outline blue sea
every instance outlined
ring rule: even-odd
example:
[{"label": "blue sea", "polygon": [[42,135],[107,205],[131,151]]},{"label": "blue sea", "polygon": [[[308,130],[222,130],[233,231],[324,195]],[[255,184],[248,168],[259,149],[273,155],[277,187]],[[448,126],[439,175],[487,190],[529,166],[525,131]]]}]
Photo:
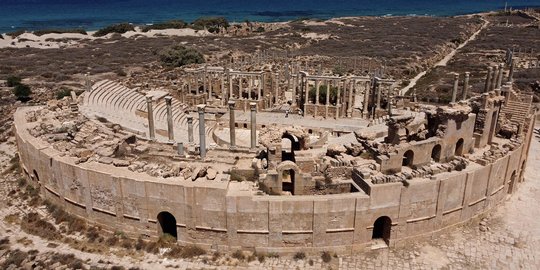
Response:
[{"label": "blue sea", "polygon": [[270,22],[290,20],[302,17],[307,17],[324,19],[345,16],[380,16],[415,15],[446,16],[461,15],[505,8],[505,2],[510,6],[515,8],[532,7],[540,7],[540,0],[515,0],[509,1],[487,0],[338,0],[202,0],[196,1],[192,0],[0,0],[0,33],[12,31],[19,29],[32,30],[55,28],[83,28],[89,30],[94,30],[113,23],[126,22],[137,24],[149,24],[172,19],[180,19],[190,22],[201,16],[223,16],[232,21],[240,22],[245,20]]}]

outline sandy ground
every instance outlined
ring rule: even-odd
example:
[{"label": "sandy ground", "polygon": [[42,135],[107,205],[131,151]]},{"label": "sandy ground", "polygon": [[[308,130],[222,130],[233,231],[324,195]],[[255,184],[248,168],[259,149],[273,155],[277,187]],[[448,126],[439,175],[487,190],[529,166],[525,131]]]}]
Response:
[{"label": "sandy ground", "polygon": [[[74,33],[50,34],[46,34],[41,36],[37,36],[32,33],[25,33],[15,38],[3,34],[3,39],[0,39],[0,49],[5,48],[24,48],[26,47],[44,49],[50,49],[68,47],[74,47],[79,46],[81,41],[87,40],[104,39],[110,39],[113,34],[109,34],[102,37],[94,37],[93,35],[96,31],[89,31],[86,35]],[[135,31],[129,31],[121,35],[126,38],[146,37],[169,36],[203,36],[214,35],[204,30],[195,30],[190,28],[178,29],[155,30],[151,30],[147,32],[142,32],[138,27]]]}]

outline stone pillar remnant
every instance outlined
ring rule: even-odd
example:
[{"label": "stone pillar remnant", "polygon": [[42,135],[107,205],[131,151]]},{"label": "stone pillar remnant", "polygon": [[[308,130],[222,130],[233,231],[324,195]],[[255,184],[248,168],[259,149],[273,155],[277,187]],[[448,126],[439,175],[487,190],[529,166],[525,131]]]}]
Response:
[{"label": "stone pillar remnant", "polygon": [[148,124],[149,130],[149,138],[150,140],[154,140],[155,138],[155,128],[154,124],[153,105],[153,99],[151,95],[147,95],[146,97],[147,109]]},{"label": "stone pillar remnant", "polygon": [[484,92],[489,92],[490,90],[490,84],[492,73],[492,69],[493,71],[492,67],[488,67],[487,70],[487,74],[485,83]]},{"label": "stone pillar remnant", "polygon": [[200,157],[204,159],[206,156],[206,148],[205,127],[205,105],[198,105],[197,108],[199,116],[199,141]]},{"label": "stone pillar remnant", "polygon": [[497,80],[499,69],[498,65],[497,67],[496,65],[493,70],[493,72],[491,78],[491,84],[490,91],[492,91],[496,89],[497,87]]},{"label": "stone pillar remnant", "polygon": [[188,130],[188,141],[191,145],[194,141],[193,126],[193,117],[191,116],[187,116]]},{"label": "stone pillar remnant", "polygon": [[504,69],[504,64],[501,63],[499,66],[499,70],[497,80],[497,87],[495,88],[500,89],[502,85],[502,84]]},{"label": "stone pillar remnant", "polygon": [[451,102],[454,103],[456,102],[458,89],[459,83],[459,74],[455,73],[454,76],[454,82],[452,94],[452,98]]},{"label": "stone pillar remnant", "polygon": [[171,96],[167,96],[163,99],[165,99],[166,105],[167,117],[168,137],[168,138],[170,142],[174,141],[173,119],[172,110],[172,98]]},{"label": "stone pillar remnant", "polygon": [[256,124],[256,119],[257,103],[252,102],[250,103],[251,117],[251,149],[255,149],[256,147],[256,129],[257,131]]},{"label": "stone pillar remnant", "polygon": [[235,127],[235,101],[230,101],[228,102],[229,110],[230,121],[229,125],[230,131],[230,148],[232,149],[236,148],[236,144]]}]

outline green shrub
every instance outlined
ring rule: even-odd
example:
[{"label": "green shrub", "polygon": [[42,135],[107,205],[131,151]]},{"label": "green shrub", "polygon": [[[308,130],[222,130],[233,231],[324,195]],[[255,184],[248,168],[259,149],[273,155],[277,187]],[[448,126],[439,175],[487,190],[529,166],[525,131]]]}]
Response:
[{"label": "green shrub", "polygon": [[236,250],[235,252],[231,254],[231,257],[236,259],[242,261],[246,259],[244,253],[240,250]]},{"label": "green shrub", "polygon": [[71,90],[67,88],[62,87],[61,89],[56,92],[56,99],[59,100],[65,98],[63,97],[67,97],[71,96]]},{"label": "green shrub", "polygon": [[253,31],[259,33],[265,32],[265,28],[263,26],[259,26],[258,28]]},{"label": "green shrub", "polygon": [[11,32],[5,34],[13,38],[15,38],[25,33],[27,31],[23,30],[18,30]]},{"label": "green shrub", "polygon": [[302,260],[306,258],[306,254],[303,252],[296,252],[293,257],[294,260]]},{"label": "green shrub", "polygon": [[323,251],[321,255],[321,260],[322,258],[323,262],[328,263],[332,260],[332,256],[331,256],[330,252],[326,251]]},{"label": "green shrub", "polygon": [[75,33],[85,35],[87,35],[87,32],[83,29],[45,29],[41,30],[38,30],[33,32],[33,34],[37,36],[41,36],[47,34],[56,34],[71,33]]},{"label": "green shrub", "polygon": [[101,29],[94,33],[95,38],[96,37],[101,37],[106,35],[110,33],[117,33],[121,34],[125,33],[129,31],[133,31],[135,30],[134,26],[128,23],[119,23],[121,24],[117,24],[111,25]]},{"label": "green shrub", "polygon": [[7,79],[7,86],[10,87],[15,87],[15,86],[20,84],[21,82],[21,78],[17,76],[9,76]]},{"label": "green shrub", "polygon": [[[327,86],[325,85],[319,85],[319,103],[322,104],[326,105],[326,100]],[[332,86],[331,88],[330,86],[330,95],[329,100],[331,104],[333,104],[338,101],[337,100],[337,87]],[[310,101],[315,104],[316,98],[316,90],[313,86],[310,90]]]},{"label": "green shrub", "polygon": [[158,53],[160,60],[165,66],[174,67],[179,67],[190,64],[197,64],[204,63],[204,58],[202,54],[198,51],[192,48],[187,48],[183,46],[179,45],[174,45],[163,50]]},{"label": "green shrub", "polygon": [[181,20],[171,20],[165,22],[153,24],[154,25],[149,25],[142,28],[142,32],[147,32],[151,30],[155,30],[174,29],[179,29],[187,27],[187,23]]},{"label": "green shrub", "polygon": [[219,29],[219,27],[223,27],[227,28],[229,27],[229,23],[226,18],[222,17],[202,17],[197,19],[191,24],[193,25],[195,29],[201,29],[205,28],[209,29],[211,28],[215,29]]},{"label": "green shrub", "polygon": [[23,101],[24,102],[29,100],[32,93],[31,88],[27,85],[23,84],[19,84],[15,86],[12,91],[15,96],[16,96],[17,100]]}]

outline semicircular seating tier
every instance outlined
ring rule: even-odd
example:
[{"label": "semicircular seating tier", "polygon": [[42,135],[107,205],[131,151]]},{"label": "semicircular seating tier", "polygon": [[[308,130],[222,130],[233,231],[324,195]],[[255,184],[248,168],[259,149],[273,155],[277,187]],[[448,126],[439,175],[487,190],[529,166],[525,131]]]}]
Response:
[{"label": "semicircular seating tier", "polygon": [[[128,88],[116,82],[108,80],[103,80],[94,84],[89,92],[85,92],[83,104],[79,110],[89,117],[103,118],[141,136],[148,138],[148,110],[145,96],[134,89]],[[167,112],[166,103],[164,98],[168,93],[161,91],[151,91],[149,94],[153,96],[153,109],[156,138],[160,142],[168,142],[167,121]],[[174,133],[174,138],[176,142],[181,142],[188,143],[188,122],[187,105],[183,104],[173,97],[172,104],[172,109]],[[198,135],[199,125],[199,121],[194,117],[193,121],[194,139],[196,144],[199,140]],[[211,140],[212,128],[206,126],[206,134],[207,144]]]}]

